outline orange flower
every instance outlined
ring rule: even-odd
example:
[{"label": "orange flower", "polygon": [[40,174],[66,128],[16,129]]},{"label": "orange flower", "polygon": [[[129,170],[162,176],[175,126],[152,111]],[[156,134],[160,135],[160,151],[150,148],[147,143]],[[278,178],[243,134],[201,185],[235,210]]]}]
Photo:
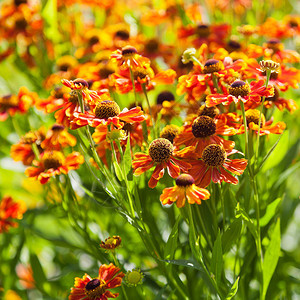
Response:
[{"label": "orange flower", "polygon": [[30,265],[26,266],[22,264],[18,264],[16,267],[16,272],[18,277],[19,277],[20,283],[24,289],[31,289],[35,288],[35,282],[33,276],[33,271]]},{"label": "orange flower", "polygon": [[[227,126],[222,119],[213,119],[208,116],[202,115],[194,119],[193,123],[185,126],[183,132],[181,133],[175,138],[174,143],[177,148],[183,145],[187,146],[191,146],[195,147],[195,151],[199,157],[200,156],[205,147],[210,144],[218,144],[222,146],[227,150],[231,150],[235,144],[233,141],[225,140],[217,135],[223,135],[228,136],[237,134],[234,128]],[[183,156],[186,150],[182,150]]]},{"label": "orange flower", "polygon": [[35,155],[33,151],[32,146],[34,144],[36,145],[39,152],[42,153],[43,149],[42,150],[41,145],[42,142],[45,138],[45,128],[43,127],[38,130],[34,132],[29,132],[24,135],[21,139],[19,143],[12,145],[10,154],[12,158],[16,161],[22,161],[24,165],[31,165],[34,159],[35,159]]},{"label": "orange flower", "polygon": [[102,241],[101,240],[100,247],[103,249],[109,250],[113,250],[119,247],[122,241],[120,236],[111,236],[113,237],[106,238],[104,242]]},{"label": "orange flower", "polygon": [[176,202],[177,207],[180,208],[185,205],[186,200],[191,204],[198,203],[196,204],[201,204],[201,200],[207,200],[210,196],[210,192],[205,189],[197,187],[194,183],[194,180],[192,176],[188,174],[182,174],[177,177],[176,182],[176,186],[164,189],[162,195],[160,196],[160,200],[163,205],[170,204]]},{"label": "orange flower", "polygon": [[84,157],[77,152],[74,152],[65,157],[62,152],[53,150],[55,151],[45,151],[41,156],[39,161],[33,161],[34,166],[30,167],[26,169],[25,173],[28,177],[32,177],[40,181],[41,185],[47,183],[50,177],[58,175],[62,173],[67,174],[71,170],[78,169],[80,165],[84,163]]},{"label": "orange flower", "polygon": [[26,210],[25,204],[22,202],[14,202],[14,200],[9,196],[4,196],[1,201],[0,204],[0,233],[6,232],[8,231],[10,227],[17,227],[19,223],[15,222],[15,221],[23,218],[23,214]]},{"label": "orange flower", "polygon": [[244,171],[247,165],[247,159],[228,159],[228,156],[235,153],[239,152],[235,150],[226,151],[222,146],[215,144],[211,144],[206,147],[202,152],[201,159],[197,160],[189,161],[192,166],[189,172],[193,177],[197,186],[204,187],[208,186],[210,183],[212,181],[219,184],[223,181],[234,184],[238,184],[238,179],[231,174],[241,175]]},{"label": "orange flower", "polygon": [[73,146],[72,147],[76,145],[76,138],[72,135],[68,133],[64,126],[56,124],[51,127],[51,129],[46,133],[46,137],[44,140],[41,144],[41,148],[48,150],[59,150],[64,147],[71,146]]},{"label": "orange flower", "polygon": [[11,116],[16,115],[14,114],[18,112],[23,114],[27,112],[30,107],[36,102],[38,98],[37,94],[33,92],[29,92],[29,90],[25,87],[21,87],[17,96],[15,95],[8,95],[0,97],[0,121],[4,121],[8,118],[9,114]]},{"label": "orange flower", "polygon": [[117,62],[118,66],[122,69],[134,68],[139,67],[148,66],[150,65],[150,61],[149,59],[138,54],[137,49],[132,46],[128,45],[124,47],[123,46],[122,50],[118,50],[112,53],[111,55],[111,59],[113,63]]},{"label": "orange flower", "polygon": [[153,173],[148,183],[150,188],[154,188],[157,184],[159,180],[163,177],[164,173],[164,169],[167,168],[169,174],[173,179],[179,176],[181,170],[186,173],[190,167],[190,164],[174,157],[181,154],[179,152],[173,152],[174,148],[171,142],[164,138],[159,138],[152,141],[149,147],[149,154],[139,153],[135,153],[133,163],[134,175],[140,175],[155,166]]},{"label": "orange flower", "polygon": [[141,122],[146,119],[142,112],[140,107],[136,107],[129,110],[127,108],[120,112],[120,108],[116,102],[109,100],[104,100],[99,103],[94,109],[93,113],[88,112],[82,113],[74,112],[74,118],[71,123],[71,128],[74,129],[84,126],[89,125],[95,127],[102,125],[106,126],[107,125],[111,124],[115,125],[118,129],[122,128],[125,122],[130,123]]},{"label": "orange flower", "polygon": [[83,278],[76,277],[74,285],[71,290],[71,294],[69,296],[69,300],[106,300],[109,298],[115,298],[119,295],[118,293],[112,294],[109,290],[120,286],[122,282],[122,278],[124,277],[124,273],[118,268],[111,263],[108,265],[104,264],[100,266],[99,271],[99,276],[93,279],[87,274],[84,275]]},{"label": "orange flower", "polygon": [[249,84],[241,80],[237,80],[232,83],[228,90],[227,94],[211,94],[206,97],[206,106],[210,107],[219,104],[228,105],[234,101],[236,104],[240,101],[243,101],[245,104],[247,101],[260,102],[262,96],[269,97],[274,95],[274,87],[270,84],[266,89],[264,81],[265,80],[253,81]]}]

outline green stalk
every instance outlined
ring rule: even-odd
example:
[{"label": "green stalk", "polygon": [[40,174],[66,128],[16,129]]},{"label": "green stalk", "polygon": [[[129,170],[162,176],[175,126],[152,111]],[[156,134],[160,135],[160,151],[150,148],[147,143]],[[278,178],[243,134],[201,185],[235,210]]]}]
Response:
[{"label": "green stalk", "polygon": [[147,103],[149,111],[150,116],[151,118],[154,135],[154,139],[156,137],[155,128],[155,122],[153,117],[151,108],[149,100],[146,89],[146,84],[144,83],[142,84],[141,84],[143,92],[145,96]]}]

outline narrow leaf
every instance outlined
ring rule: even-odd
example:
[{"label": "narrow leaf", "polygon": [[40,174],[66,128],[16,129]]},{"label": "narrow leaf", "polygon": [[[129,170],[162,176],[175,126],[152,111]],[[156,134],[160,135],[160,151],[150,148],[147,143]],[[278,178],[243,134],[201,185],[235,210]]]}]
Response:
[{"label": "narrow leaf", "polygon": [[276,268],[279,259],[280,253],[280,245],[281,241],[280,230],[280,219],[278,219],[273,232],[271,238],[270,242],[266,251],[263,263],[263,299],[266,299],[265,298],[269,284]]},{"label": "narrow leaf", "polygon": [[238,285],[240,277],[238,277],[235,282],[232,286],[230,290],[225,299],[225,300],[229,300],[233,298],[236,294],[238,290]]},{"label": "narrow leaf", "polygon": [[43,287],[42,286],[47,280],[37,255],[33,254],[31,254],[30,257],[30,263],[32,268],[34,280],[39,287]]},{"label": "narrow leaf", "polygon": [[233,221],[233,222],[225,232],[223,233],[222,238],[222,245],[223,253],[225,253],[229,251],[232,247],[237,239],[240,237],[242,228],[242,220],[239,218],[238,218]]},{"label": "narrow leaf", "polygon": [[219,231],[215,242],[213,248],[212,254],[212,258],[211,269],[216,278],[216,281],[218,285],[219,285],[221,278],[222,271],[223,267],[223,262],[222,247],[221,236]]},{"label": "narrow leaf", "polygon": [[172,230],[169,236],[168,240],[164,249],[164,255],[165,259],[174,259],[174,255],[177,248],[178,242],[178,227],[181,216],[178,216],[177,220],[176,220]]},{"label": "narrow leaf", "polygon": [[279,206],[281,202],[282,198],[278,198],[268,205],[266,211],[264,215],[260,220],[260,226],[262,227],[266,226],[275,215]]}]

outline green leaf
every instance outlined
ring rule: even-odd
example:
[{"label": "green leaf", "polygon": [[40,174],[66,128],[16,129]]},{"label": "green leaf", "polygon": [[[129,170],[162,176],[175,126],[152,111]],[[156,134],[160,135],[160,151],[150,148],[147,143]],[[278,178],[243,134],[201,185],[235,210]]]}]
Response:
[{"label": "green leaf", "polygon": [[113,164],[115,172],[116,175],[119,180],[122,181],[123,177],[123,176],[119,163],[118,163],[115,161],[113,161]]},{"label": "green leaf", "polygon": [[282,198],[278,198],[268,205],[266,211],[264,215],[260,220],[260,226],[263,227],[267,225],[274,216],[276,214],[278,207],[280,204],[282,200]]},{"label": "green leaf", "polygon": [[57,26],[57,0],[47,0],[46,4],[45,5],[42,10],[42,15],[46,23],[45,30],[44,30],[46,35],[50,40],[57,41],[59,36]]},{"label": "green leaf", "polygon": [[237,208],[237,210],[236,217],[242,217],[243,220],[246,224],[251,233],[256,241],[257,241],[257,230],[253,221],[248,215],[242,208],[241,209],[238,203]]},{"label": "green leaf", "polygon": [[239,218],[238,218],[233,221],[233,222],[228,228],[222,235],[222,245],[223,253],[225,253],[229,251],[232,247],[237,239],[240,237],[242,228],[242,220]]},{"label": "green leaf", "polygon": [[186,26],[191,23],[191,21],[187,16],[184,9],[183,8],[180,4],[177,4],[177,10],[182,22],[183,26]]},{"label": "green leaf", "polygon": [[126,176],[128,180],[132,180],[133,176],[132,172],[132,161],[131,152],[130,137],[130,133],[129,133],[127,141],[126,147],[122,161],[122,165],[124,172],[124,176]]},{"label": "green leaf", "polygon": [[254,173],[255,176],[261,169],[269,157],[273,152],[278,144],[282,136],[282,133],[277,140],[268,152],[263,159],[261,163],[257,168]]},{"label": "green leaf", "polygon": [[173,259],[174,257],[175,252],[177,248],[178,242],[178,229],[179,221],[181,220],[181,216],[178,216],[177,220],[176,220],[172,230],[169,236],[168,240],[164,249],[164,255],[165,259]]},{"label": "green leaf", "polygon": [[36,255],[32,253],[30,256],[30,263],[32,268],[33,274],[34,279],[37,285],[37,286],[42,287],[42,286],[47,280],[37,255]]},{"label": "green leaf", "polygon": [[263,263],[263,299],[265,299],[266,293],[270,282],[276,268],[279,259],[280,253],[280,245],[281,241],[280,228],[280,219],[278,219],[272,234],[270,242],[266,251]]},{"label": "green leaf", "polygon": [[211,269],[216,278],[216,281],[218,285],[219,285],[221,278],[222,271],[223,267],[223,262],[222,245],[220,232],[219,231],[215,242],[213,248],[212,254],[212,258]]},{"label": "green leaf", "polygon": [[143,137],[145,142],[148,143],[148,130],[146,121],[143,121],[142,123],[142,127]]},{"label": "green leaf", "polygon": [[236,294],[238,290],[238,285],[240,277],[238,277],[235,282],[232,286],[230,290],[225,299],[225,300],[229,300],[233,298]]}]

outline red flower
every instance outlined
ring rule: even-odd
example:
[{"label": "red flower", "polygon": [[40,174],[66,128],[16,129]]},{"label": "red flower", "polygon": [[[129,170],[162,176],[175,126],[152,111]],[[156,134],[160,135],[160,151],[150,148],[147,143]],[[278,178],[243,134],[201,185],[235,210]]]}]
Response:
[{"label": "red flower", "polygon": [[0,233],[6,232],[8,231],[10,227],[17,227],[18,225],[19,224],[14,221],[21,218],[22,220],[23,214],[26,210],[25,205],[23,202],[15,202],[12,198],[8,196],[4,196],[1,201],[0,204]]},{"label": "red flower", "polygon": [[40,161],[34,161],[33,163],[35,166],[30,167],[26,169],[25,173],[28,177],[32,177],[40,181],[41,185],[47,183],[50,177],[58,175],[62,173],[67,174],[71,170],[78,169],[80,165],[84,163],[84,157],[77,152],[74,152],[65,157],[62,152],[53,150],[55,151],[45,151],[41,156]]},{"label": "red flower", "polygon": [[260,102],[262,96],[266,96],[264,97],[269,97],[274,95],[274,89],[272,85],[269,85],[266,89],[264,80],[253,81],[249,84],[245,82],[240,80],[236,80],[236,81],[232,83],[228,90],[228,94],[211,94],[206,97],[206,105],[209,107],[220,104],[228,105],[234,101],[237,104],[240,100],[245,103],[250,100],[254,102]]},{"label": "red flower", "polygon": [[189,162],[192,166],[189,172],[193,177],[197,186],[204,187],[208,186],[210,183],[212,181],[219,184],[223,181],[234,184],[238,184],[238,179],[231,174],[241,175],[244,171],[247,165],[247,159],[228,159],[227,157],[233,154],[239,152],[235,150],[225,151],[223,147],[219,145],[215,144],[211,144],[204,149],[200,160],[194,160]]},{"label": "red flower", "polygon": [[93,279],[87,274],[84,275],[83,278],[76,277],[74,285],[71,290],[71,294],[69,296],[69,300],[106,300],[109,298],[115,298],[119,295],[118,293],[112,294],[109,290],[120,286],[123,278],[125,274],[118,268],[112,264],[107,265],[105,264],[100,266],[99,271],[99,276]]},{"label": "red flower", "polygon": [[163,177],[164,173],[164,169],[167,168],[169,174],[173,179],[179,176],[181,169],[184,173],[188,171],[190,167],[190,164],[174,157],[181,154],[178,152],[173,152],[174,148],[171,142],[164,138],[159,138],[151,142],[149,149],[149,154],[139,153],[135,153],[133,163],[134,175],[140,175],[155,166],[153,173],[148,183],[150,188],[154,188],[157,184],[159,180]]}]

